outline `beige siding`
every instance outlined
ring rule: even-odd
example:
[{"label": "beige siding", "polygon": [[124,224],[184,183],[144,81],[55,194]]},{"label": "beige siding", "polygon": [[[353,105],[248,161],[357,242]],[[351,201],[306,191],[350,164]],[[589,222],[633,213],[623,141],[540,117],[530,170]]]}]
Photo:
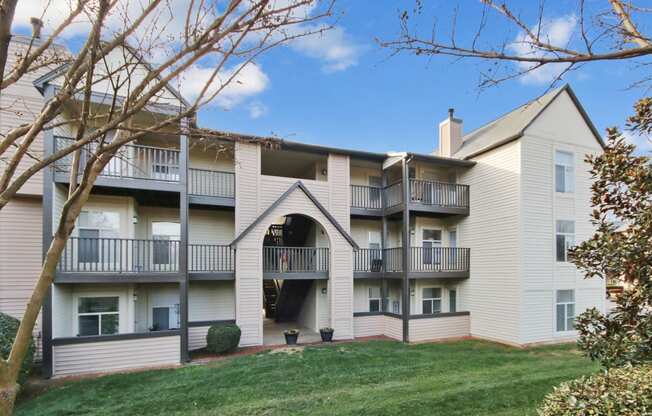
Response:
[{"label": "beige siding", "polygon": [[499,339],[510,342],[518,342],[520,326],[521,281],[520,277],[521,255],[520,209],[521,189],[521,143],[516,141],[474,158],[477,164],[462,176],[460,182],[470,185],[470,197],[471,215],[461,222],[458,228],[459,245],[471,249],[470,263],[471,273],[470,278],[461,284],[467,300],[466,304],[472,316],[471,325],[471,334],[487,338]]},{"label": "beige siding", "polygon": [[77,344],[57,346],[53,347],[53,376],[64,376],[76,374],[93,373],[122,370],[133,368],[171,365],[178,364],[180,359],[180,336],[175,336],[147,338],[140,339]]},{"label": "beige siding", "polygon": [[403,337],[403,321],[398,318],[387,316],[383,316],[384,320],[384,335],[397,340],[402,341]]},{"label": "beige siding", "polygon": [[470,318],[467,314],[461,316],[441,317],[429,319],[420,319],[410,320],[409,331],[411,342],[415,342],[451,338],[455,338],[469,336],[470,326]]},{"label": "beige siding", "polygon": [[[0,212],[0,312],[22,319],[28,301],[40,272],[42,255],[41,249],[42,229],[41,199],[17,197],[6,205]],[[36,357],[40,359],[41,319],[39,315],[34,331],[35,340],[39,346]]]},{"label": "beige siding", "polygon": [[234,282],[228,281],[222,282],[191,282],[189,286],[188,300],[189,306],[189,321],[228,320],[235,319],[235,291]]},{"label": "beige siding", "polygon": [[207,346],[206,337],[208,332],[209,326],[203,326],[201,327],[192,327],[188,328],[188,347],[190,351],[204,348]]},{"label": "beige siding", "polygon": [[[575,289],[576,313],[580,313],[588,307],[604,308],[604,282],[599,279],[586,279],[572,264],[555,261],[555,228],[557,220],[571,220],[575,222],[575,241],[579,242],[590,237],[593,228],[589,221],[591,180],[589,172],[590,167],[584,160],[586,154],[595,154],[601,151],[599,144],[577,110],[567,93],[562,93],[530,127],[522,140],[522,179],[523,183],[522,212],[523,244],[522,272],[523,292],[521,328],[521,343],[547,342],[567,339],[570,333],[557,333],[555,329],[555,292],[559,289]],[[555,153],[558,150],[574,154],[575,172],[575,191],[571,193],[555,193],[554,173]]]},{"label": "beige siding", "polygon": [[375,336],[384,335],[385,331],[385,316],[381,315],[376,315],[374,316],[368,316],[354,317],[354,335],[356,338],[360,337]]}]

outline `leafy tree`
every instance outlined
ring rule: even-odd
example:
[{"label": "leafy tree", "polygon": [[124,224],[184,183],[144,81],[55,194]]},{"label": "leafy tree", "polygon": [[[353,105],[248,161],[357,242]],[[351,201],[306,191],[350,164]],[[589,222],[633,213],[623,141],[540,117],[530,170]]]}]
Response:
[{"label": "leafy tree", "polygon": [[[622,281],[626,290],[617,298],[615,308],[606,315],[593,308],[580,315],[576,321],[576,326],[579,332],[579,346],[591,359],[599,361],[607,368],[647,362],[652,362],[652,167],[649,157],[634,155],[635,146],[626,142],[618,130],[613,128],[608,130],[608,147],[602,155],[586,157],[592,166],[591,173],[594,179],[591,201],[594,209],[591,215],[592,222],[597,228],[595,234],[588,240],[581,243],[571,251],[570,260],[589,277]],[[629,118],[629,128],[639,134],[649,134],[652,129],[652,99],[648,98],[638,102],[635,107],[635,115]]]}]

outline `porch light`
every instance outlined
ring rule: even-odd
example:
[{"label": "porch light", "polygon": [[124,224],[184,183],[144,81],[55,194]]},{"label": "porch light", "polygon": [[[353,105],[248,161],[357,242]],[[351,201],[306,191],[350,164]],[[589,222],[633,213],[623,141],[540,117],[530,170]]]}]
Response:
[{"label": "porch light", "polygon": [[136,215],[135,214],[132,218],[132,223],[134,224],[138,224],[138,216]]},{"label": "porch light", "polygon": [[327,288],[322,288],[321,291],[322,295],[326,295],[327,293]]}]

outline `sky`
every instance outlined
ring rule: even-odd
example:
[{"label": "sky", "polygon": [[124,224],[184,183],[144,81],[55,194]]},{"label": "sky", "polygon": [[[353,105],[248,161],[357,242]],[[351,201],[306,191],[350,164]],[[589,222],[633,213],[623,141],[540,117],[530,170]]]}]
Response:
[{"label": "sky", "polygon": [[[401,150],[426,153],[434,150],[437,144],[437,124],[446,117],[448,108],[455,108],[455,116],[464,120],[464,132],[468,132],[546,92],[558,68],[547,69],[482,90],[478,86],[481,72],[489,67],[486,63],[470,60],[455,61],[441,57],[434,58],[404,54],[395,55],[379,46],[378,40],[393,40],[399,36],[399,5],[412,3],[387,0],[338,0],[334,28],[322,37],[315,37],[271,50],[241,74],[241,82],[199,113],[200,126],[221,130],[260,135],[274,135],[285,139],[329,146],[381,152]],[[627,88],[634,82],[646,76],[645,69],[633,62],[592,63],[568,74],[564,79],[573,89],[600,132],[609,126],[622,126],[635,101],[650,92],[644,88]],[[546,3],[546,18],[544,29],[553,43],[562,44],[576,42],[578,35],[578,19],[574,1],[551,0]],[[412,22],[419,28],[430,30],[435,16],[440,33],[449,33],[452,13],[451,2],[426,1],[423,13]],[[460,1],[457,30],[462,39],[476,30],[480,9],[479,2]],[[512,42],[522,35],[502,23],[487,29],[482,38],[490,44],[501,44],[503,39]],[[511,2],[526,21],[536,22],[536,2]],[[210,68],[196,68],[184,84],[187,94],[201,86],[201,79]],[[25,24],[35,8],[22,4],[17,12],[15,31],[26,30]],[[630,139],[638,143],[640,152],[652,151],[652,147],[645,139],[629,135]],[[62,40],[74,49],[75,36]],[[512,51],[521,52],[516,45]]]}]

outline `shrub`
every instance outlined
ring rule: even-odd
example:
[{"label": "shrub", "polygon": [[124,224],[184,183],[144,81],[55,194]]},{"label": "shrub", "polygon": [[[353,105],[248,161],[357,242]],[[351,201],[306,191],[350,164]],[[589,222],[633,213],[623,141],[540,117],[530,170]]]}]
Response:
[{"label": "shrub", "polygon": [[583,377],[569,382],[563,383],[551,393],[547,395],[539,411],[540,416],[627,415],[631,416],[648,415],[652,414],[652,366],[647,365],[636,367],[614,368],[602,373],[588,377]]},{"label": "shrub", "polygon": [[211,352],[219,354],[229,352],[235,350],[239,344],[241,333],[240,328],[235,324],[216,324],[218,325],[213,325],[209,328],[207,336],[207,349]]},{"label": "shrub", "polygon": [[[9,355],[20,324],[19,320],[9,315],[0,312],[0,357],[7,359]],[[31,339],[19,374],[18,381],[19,384],[23,384],[25,381],[33,364],[33,359],[35,347],[33,339]]]}]

